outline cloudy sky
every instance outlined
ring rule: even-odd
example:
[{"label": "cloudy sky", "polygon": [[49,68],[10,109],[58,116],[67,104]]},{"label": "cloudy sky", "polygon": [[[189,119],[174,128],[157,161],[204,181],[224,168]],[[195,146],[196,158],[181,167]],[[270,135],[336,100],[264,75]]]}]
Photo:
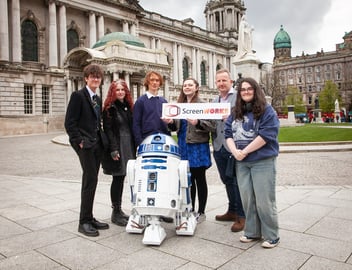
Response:
[{"label": "cloudy sky", "polygon": [[[331,51],[335,50],[335,44],[344,42],[342,38],[346,32],[352,31],[352,15],[351,17],[352,4],[352,0],[243,0],[246,8],[247,22],[254,27],[253,38],[253,49],[257,51],[258,58],[263,62],[272,62],[273,58],[273,41],[282,24],[284,29],[290,36],[292,45],[291,52],[292,56],[301,55],[303,51],[309,54],[313,54],[322,49],[325,51]],[[140,4],[145,10],[157,12],[167,17],[181,20],[190,17],[195,21],[195,25],[199,26],[205,29],[205,23],[204,10],[207,0],[139,0]]]}]

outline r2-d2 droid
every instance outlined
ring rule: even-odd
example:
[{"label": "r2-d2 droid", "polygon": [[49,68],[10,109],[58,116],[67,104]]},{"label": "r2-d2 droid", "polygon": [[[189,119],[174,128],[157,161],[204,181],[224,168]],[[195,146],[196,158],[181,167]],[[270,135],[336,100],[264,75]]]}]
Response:
[{"label": "r2-d2 droid", "polygon": [[129,160],[127,164],[127,177],[131,190],[131,198],[133,205],[132,211],[125,230],[130,233],[144,233],[143,243],[147,245],[160,245],[166,236],[165,230],[161,227],[160,220],[160,216],[173,217],[177,235],[193,235],[196,228],[197,222],[195,216],[190,212],[191,208],[190,187],[191,186],[188,160],[181,160],[178,144],[174,141],[172,137],[162,134],[154,134],[146,138],[138,148],[136,160]]}]

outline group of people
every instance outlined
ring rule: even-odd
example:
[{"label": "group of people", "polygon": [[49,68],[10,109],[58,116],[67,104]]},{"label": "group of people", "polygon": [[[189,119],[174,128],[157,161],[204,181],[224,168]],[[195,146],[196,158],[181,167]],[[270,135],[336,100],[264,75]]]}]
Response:
[{"label": "group of people", "polygon": [[[231,231],[236,232],[244,230],[244,234],[239,238],[241,242],[250,242],[263,239],[262,247],[273,248],[279,243],[278,224],[275,194],[276,166],[276,158],[278,154],[278,136],[279,122],[273,108],[266,103],[264,94],[256,81],[251,78],[241,78],[235,90],[229,70],[223,69],[217,70],[215,79],[219,94],[212,102],[217,103],[231,103],[231,115],[224,115],[221,120],[205,119],[175,119],[162,117],[162,104],[168,101],[157,93],[163,84],[163,77],[156,71],[147,72],[144,82],[146,93],[133,102],[131,93],[125,81],[120,79],[111,83],[104,103],[96,93],[100,86],[103,75],[102,67],[91,63],[83,71],[86,84],[81,90],[72,93],[68,106],[65,121],[65,128],[69,136],[70,143],[77,154],[82,168],[81,202],[78,231],[87,236],[99,236],[99,230],[108,229],[110,224],[96,220],[93,214],[93,203],[98,180],[99,169],[101,164],[105,174],[113,175],[110,193],[112,208],[111,222],[120,226],[126,226],[129,216],[122,211],[122,195],[128,160],[135,159],[136,148],[148,136],[157,133],[171,135],[172,130],[176,132],[182,160],[188,160],[191,174],[191,191],[192,209],[199,224],[206,219],[205,211],[208,197],[208,188],[206,178],[206,171],[212,164],[211,159],[210,140],[213,145],[213,155],[221,180],[225,186],[228,202],[227,212],[215,216],[216,221],[232,221]],[[186,78],[183,83],[177,103],[204,103],[199,94],[199,84],[195,78]],[[231,158],[236,160],[234,174],[227,173]],[[172,218],[160,217],[161,221],[172,222]]]}]

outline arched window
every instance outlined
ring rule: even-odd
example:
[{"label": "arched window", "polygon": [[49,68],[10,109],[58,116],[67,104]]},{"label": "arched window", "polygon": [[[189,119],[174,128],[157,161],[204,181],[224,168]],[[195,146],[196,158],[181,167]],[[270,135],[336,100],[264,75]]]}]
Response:
[{"label": "arched window", "polygon": [[21,30],[22,52],[22,60],[25,61],[33,61],[38,62],[38,34],[37,27],[34,22],[28,19],[27,19],[22,22],[21,26]]},{"label": "arched window", "polygon": [[189,67],[187,58],[184,58],[183,61],[182,65],[183,71],[183,80],[187,79],[189,76]]},{"label": "arched window", "polygon": [[79,47],[79,37],[77,31],[74,29],[69,29],[67,32],[67,48],[68,52],[73,49],[77,47]]},{"label": "arched window", "polygon": [[204,86],[206,85],[206,66],[204,61],[203,62],[202,61],[200,66],[201,78],[201,85]]},{"label": "arched window", "polygon": [[222,68],[221,64],[217,64],[216,69],[216,71],[220,70]]}]

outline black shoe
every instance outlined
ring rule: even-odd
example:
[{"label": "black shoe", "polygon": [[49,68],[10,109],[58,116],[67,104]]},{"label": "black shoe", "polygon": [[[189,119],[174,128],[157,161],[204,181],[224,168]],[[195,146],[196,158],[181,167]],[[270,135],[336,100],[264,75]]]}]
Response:
[{"label": "black shoe", "polygon": [[100,230],[102,230],[109,229],[109,225],[106,223],[101,222],[97,221],[94,217],[92,221],[91,220],[91,224],[95,229]]},{"label": "black shoe", "polygon": [[127,220],[121,213],[113,212],[111,218],[111,222],[119,226],[126,226],[128,222],[128,218]]},{"label": "black shoe", "polygon": [[79,232],[87,236],[94,237],[99,236],[99,233],[97,229],[93,227],[91,223],[85,223],[83,224],[79,224],[78,231]]},{"label": "black shoe", "polygon": [[160,221],[162,221],[168,223],[173,223],[173,218],[164,216],[160,216]]}]

